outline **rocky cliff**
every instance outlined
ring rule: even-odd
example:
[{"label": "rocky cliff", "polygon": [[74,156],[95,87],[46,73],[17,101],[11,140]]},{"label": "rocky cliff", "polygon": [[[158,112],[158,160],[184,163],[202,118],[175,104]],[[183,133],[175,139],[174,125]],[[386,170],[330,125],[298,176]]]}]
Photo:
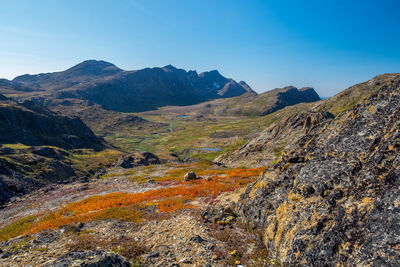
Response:
[{"label": "rocky cliff", "polygon": [[27,145],[50,145],[68,149],[79,148],[91,148],[97,150],[104,148],[103,144],[83,122],[79,118],[63,116],[56,114],[44,108],[29,101],[20,104],[11,100],[3,99],[0,103],[0,143],[10,144],[21,143]]},{"label": "rocky cliff", "polygon": [[262,229],[264,242],[271,256],[285,266],[400,266],[399,240],[400,196],[400,129],[400,74],[389,74],[376,77],[364,85],[378,88],[372,95],[332,120],[326,120],[317,124],[294,144],[292,148],[284,152],[281,161],[274,166],[266,170],[258,181],[249,186],[239,202],[239,212],[253,227]]}]

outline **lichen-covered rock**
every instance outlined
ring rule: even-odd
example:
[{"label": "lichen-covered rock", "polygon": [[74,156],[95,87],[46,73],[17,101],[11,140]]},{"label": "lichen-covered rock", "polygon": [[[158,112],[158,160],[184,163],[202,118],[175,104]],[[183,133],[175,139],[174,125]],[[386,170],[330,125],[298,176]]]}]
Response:
[{"label": "lichen-covered rock", "polygon": [[226,225],[231,223],[236,219],[237,215],[233,210],[231,207],[217,206],[209,206],[202,212],[201,216],[205,223],[214,223],[222,225]]},{"label": "lichen-covered rock", "polygon": [[367,83],[381,87],[375,93],[328,123],[319,124],[313,131],[301,137],[289,152],[283,154],[282,160],[272,168],[266,170],[261,179],[249,186],[239,202],[239,213],[254,227],[261,227],[264,231],[264,242],[271,256],[286,266],[400,266],[400,153],[400,74],[379,75]]}]

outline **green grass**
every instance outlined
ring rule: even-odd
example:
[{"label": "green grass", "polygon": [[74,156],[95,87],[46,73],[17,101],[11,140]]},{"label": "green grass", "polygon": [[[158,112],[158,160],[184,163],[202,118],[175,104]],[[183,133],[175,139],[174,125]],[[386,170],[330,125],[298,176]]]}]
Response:
[{"label": "green grass", "polygon": [[81,175],[88,175],[91,171],[95,171],[105,167],[118,159],[123,153],[119,151],[110,149],[106,149],[102,151],[98,152],[88,149],[81,149],[77,150],[73,150],[70,158],[72,164],[72,168],[73,168]]},{"label": "green grass", "polygon": [[0,242],[4,241],[17,236],[22,235],[25,231],[29,229],[39,216],[33,215],[33,216],[29,216],[18,220],[0,229]]},{"label": "green grass", "polygon": [[[187,119],[183,120],[169,121],[159,116],[151,116],[147,115],[145,119],[164,123],[167,122],[174,127],[165,127],[174,129],[170,132],[160,128],[157,135],[150,133],[143,133],[142,137],[134,136],[129,132],[110,133],[105,139],[114,145],[122,148],[127,151],[139,150],[140,151],[149,151],[155,153],[160,156],[166,156],[172,152],[180,154],[182,158],[189,157],[193,159],[203,159],[212,160],[227,150],[231,150],[234,146],[238,147],[247,141],[247,135],[253,131],[259,131],[264,128],[270,122],[262,117],[247,118],[239,117],[222,117],[212,121],[206,120],[202,121],[198,121]],[[211,138],[210,136],[215,132],[222,132],[234,133],[232,138]],[[201,151],[201,147],[213,147],[220,148],[223,152],[213,151]]]},{"label": "green grass", "polygon": [[19,143],[15,144],[3,144],[0,146],[13,149],[17,150],[20,149],[28,149],[31,147],[26,145]]}]

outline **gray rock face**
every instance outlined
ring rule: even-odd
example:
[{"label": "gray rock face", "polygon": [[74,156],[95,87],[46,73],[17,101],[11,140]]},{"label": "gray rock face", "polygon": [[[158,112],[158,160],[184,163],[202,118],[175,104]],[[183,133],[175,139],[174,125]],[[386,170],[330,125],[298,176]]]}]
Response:
[{"label": "gray rock face", "polygon": [[239,202],[239,211],[241,217],[249,221],[252,226],[262,228],[264,232],[264,242],[272,258],[276,259],[284,266],[400,266],[400,252],[398,248],[400,241],[400,189],[400,73],[375,77],[371,82],[381,87],[371,96],[326,124],[320,124],[312,131],[300,138],[273,168],[267,169],[260,180],[249,186]]}]

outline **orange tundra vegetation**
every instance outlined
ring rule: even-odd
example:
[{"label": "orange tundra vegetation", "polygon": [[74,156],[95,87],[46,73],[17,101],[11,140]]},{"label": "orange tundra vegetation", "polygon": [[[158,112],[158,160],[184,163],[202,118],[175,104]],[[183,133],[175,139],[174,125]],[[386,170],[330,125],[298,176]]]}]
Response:
[{"label": "orange tundra vegetation", "polygon": [[[204,171],[200,175],[214,175],[209,179],[201,179],[188,182],[183,182],[177,186],[152,190],[141,193],[112,193],[105,195],[93,196],[83,200],[69,204],[57,211],[49,213],[33,223],[32,226],[23,234],[32,234],[47,229],[55,229],[61,226],[76,222],[84,222],[107,219],[118,219],[135,222],[139,222],[144,219],[143,211],[145,206],[153,205],[160,212],[173,212],[181,209],[193,207],[190,203],[192,200],[203,197],[216,196],[223,192],[231,191],[244,186],[252,182],[263,172],[265,168],[255,168],[253,169],[233,169],[225,170],[224,173],[219,170],[215,172],[211,171]],[[215,175],[215,174],[224,174],[224,177]]]}]

